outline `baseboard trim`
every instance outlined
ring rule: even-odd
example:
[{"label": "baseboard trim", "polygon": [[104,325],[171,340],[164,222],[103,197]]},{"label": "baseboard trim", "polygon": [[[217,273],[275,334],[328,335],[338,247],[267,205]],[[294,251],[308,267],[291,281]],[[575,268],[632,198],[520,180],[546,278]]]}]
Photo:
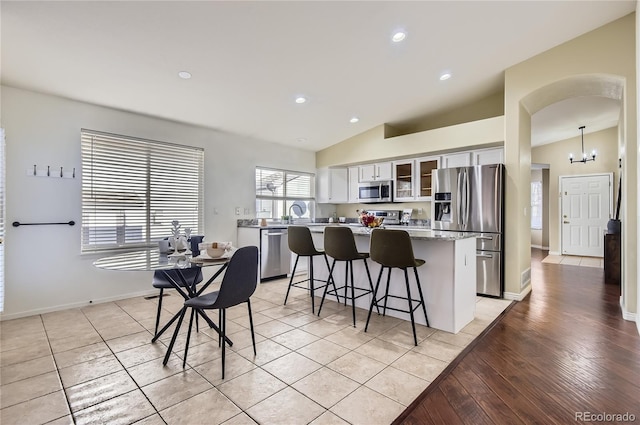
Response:
[{"label": "baseboard trim", "polygon": [[531,284],[528,284],[520,293],[506,292],[504,292],[503,297],[508,300],[522,301],[531,291]]},{"label": "baseboard trim", "polygon": [[549,250],[549,247],[548,246],[544,246],[531,244],[531,248],[534,248],[544,250]]},{"label": "baseboard trim", "polygon": [[556,256],[563,255],[560,252],[554,251],[549,251],[549,255],[558,255]]},{"label": "baseboard trim", "polygon": [[638,322],[638,317],[637,313],[632,313],[626,310],[624,306],[622,297],[620,297],[620,305],[622,313],[622,316],[624,320],[636,322],[637,327],[640,334],[640,322]]},{"label": "baseboard trim", "polygon": [[122,300],[124,299],[152,295],[157,295],[158,291],[157,289],[151,289],[149,290],[141,291],[124,295],[120,295],[111,297],[107,297],[95,300],[91,302],[85,301],[60,305],[14,313],[8,314],[0,313],[0,321],[10,320],[58,311],[68,309],[85,307],[90,305]]}]

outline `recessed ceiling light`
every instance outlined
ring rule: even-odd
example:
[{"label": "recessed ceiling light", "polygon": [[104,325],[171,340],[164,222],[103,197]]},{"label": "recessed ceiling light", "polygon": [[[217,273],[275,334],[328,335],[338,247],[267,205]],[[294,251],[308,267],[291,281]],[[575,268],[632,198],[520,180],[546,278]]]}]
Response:
[{"label": "recessed ceiling light", "polygon": [[307,100],[306,98],[302,96],[298,96],[297,98],[296,96],[295,102],[299,104],[305,103]]},{"label": "recessed ceiling light", "polygon": [[398,31],[393,34],[392,39],[393,42],[399,42],[403,41],[406,37],[406,32],[402,31]]},{"label": "recessed ceiling light", "polygon": [[178,74],[179,77],[183,79],[190,79],[192,76],[192,74],[186,71],[180,71]]},{"label": "recessed ceiling light", "polygon": [[452,73],[445,72],[438,78],[442,81],[444,81],[450,79],[452,75],[450,74]]},{"label": "recessed ceiling light", "polygon": [[354,118],[353,116],[350,120],[350,123],[357,123],[359,120],[359,118],[354,116]]},{"label": "recessed ceiling light", "polygon": [[297,140],[296,138],[297,142],[302,143],[306,142],[308,140],[305,138],[297,138]]}]

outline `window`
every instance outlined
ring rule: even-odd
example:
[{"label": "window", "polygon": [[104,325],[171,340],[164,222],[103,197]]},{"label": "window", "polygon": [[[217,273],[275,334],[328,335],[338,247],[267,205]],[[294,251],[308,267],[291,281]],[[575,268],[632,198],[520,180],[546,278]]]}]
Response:
[{"label": "window", "polygon": [[537,230],[542,229],[542,182],[538,181],[536,182],[531,182],[531,229],[535,229]]},{"label": "window", "polygon": [[256,185],[256,204],[257,218],[279,218],[291,214],[295,218],[311,219],[314,210],[315,192],[315,178],[314,174],[256,167],[255,177]]},{"label": "window", "polygon": [[104,133],[82,129],[81,133],[82,159],[82,252],[99,250],[149,246],[171,234],[171,220],[179,220],[182,229],[191,228],[194,235],[202,231],[203,215],[203,173],[204,149]]}]

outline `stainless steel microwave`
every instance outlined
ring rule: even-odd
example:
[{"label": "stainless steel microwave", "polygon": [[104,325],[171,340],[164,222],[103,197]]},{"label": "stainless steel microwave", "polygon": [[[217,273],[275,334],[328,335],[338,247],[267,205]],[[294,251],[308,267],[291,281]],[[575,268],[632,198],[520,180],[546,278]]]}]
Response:
[{"label": "stainless steel microwave", "polygon": [[393,186],[393,181],[384,181],[360,183],[358,193],[360,203],[379,203],[392,202]]}]

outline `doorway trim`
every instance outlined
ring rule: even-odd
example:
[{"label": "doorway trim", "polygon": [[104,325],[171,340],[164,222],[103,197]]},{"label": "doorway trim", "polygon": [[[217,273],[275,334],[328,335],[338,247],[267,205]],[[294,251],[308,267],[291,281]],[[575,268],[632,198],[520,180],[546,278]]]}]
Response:
[{"label": "doorway trim", "polygon": [[559,176],[558,187],[559,190],[558,195],[558,228],[560,244],[560,251],[557,255],[563,255],[564,249],[564,240],[562,228],[563,213],[562,204],[562,188],[563,179],[573,178],[603,176],[607,176],[609,180],[609,220],[613,215],[613,172],[599,172],[595,173],[584,174],[562,175]]}]

